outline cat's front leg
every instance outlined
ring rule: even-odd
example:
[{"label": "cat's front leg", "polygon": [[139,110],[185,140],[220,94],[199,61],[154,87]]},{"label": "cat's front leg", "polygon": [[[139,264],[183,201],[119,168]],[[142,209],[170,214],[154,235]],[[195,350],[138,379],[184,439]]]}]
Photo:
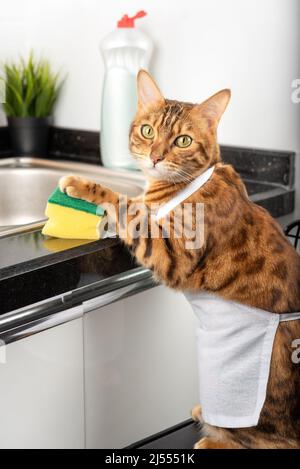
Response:
[{"label": "cat's front leg", "polygon": [[119,199],[119,195],[111,190],[99,184],[79,176],[73,175],[69,175],[61,178],[59,182],[59,187],[61,191],[72,197],[77,198],[99,205],[103,203],[108,203],[117,204]]},{"label": "cat's front leg", "polygon": [[61,179],[59,184],[60,190],[72,197],[79,198],[98,205],[102,206],[106,212],[110,226],[117,229],[111,228],[131,250],[141,264],[153,270],[157,278],[164,281],[168,286],[179,286],[182,272],[176,270],[176,250],[173,245],[172,241],[159,235],[161,228],[157,227],[157,233],[152,234],[151,210],[143,203],[143,196],[131,199],[114,192],[107,188],[78,176],[66,176]]}]

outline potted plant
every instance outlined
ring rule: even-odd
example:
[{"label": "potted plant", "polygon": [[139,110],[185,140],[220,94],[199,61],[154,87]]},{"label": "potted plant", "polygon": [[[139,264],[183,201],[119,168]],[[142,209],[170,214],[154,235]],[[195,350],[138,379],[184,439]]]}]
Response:
[{"label": "potted plant", "polygon": [[53,111],[62,83],[59,79],[59,75],[52,73],[49,63],[45,60],[36,61],[31,53],[27,61],[21,59],[19,63],[4,63],[4,76],[6,92],[3,108],[6,114],[10,133],[13,150],[16,156],[23,155],[42,156],[47,153],[49,127]]}]

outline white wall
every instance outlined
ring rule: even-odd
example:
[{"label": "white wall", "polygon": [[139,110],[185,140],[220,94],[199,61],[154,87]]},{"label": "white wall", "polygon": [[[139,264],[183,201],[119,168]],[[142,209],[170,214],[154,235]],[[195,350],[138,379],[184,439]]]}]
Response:
[{"label": "white wall", "polygon": [[[220,142],[230,144],[300,151],[300,106],[291,102],[291,80],[300,77],[300,0],[162,0],[90,0],[0,0],[0,60],[27,52],[31,48],[48,56],[56,67],[62,67],[68,74],[67,82],[55,114],[56,124],[60,126],[95,130],[99,129],[101,90],[104,69],[98,46],[101,38],[113,29],[117,20],[125,13],[133,14],[143,7],[150,15],[139,21],[140,27],[150,34],[155,42],[156,50],[152,63],[152,70],[167,97],[196,101],[200,101],[221,88],[230,87],[233,93],[232,102],[220,127]],[[0,114],[0,125],[4,123],[4,117]]]}]

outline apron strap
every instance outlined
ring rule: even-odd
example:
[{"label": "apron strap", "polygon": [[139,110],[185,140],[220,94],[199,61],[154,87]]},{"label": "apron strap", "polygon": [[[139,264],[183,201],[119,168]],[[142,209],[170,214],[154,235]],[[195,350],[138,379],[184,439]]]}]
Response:
[{"label": "apron strap", "polygon": [[287,313],[279,314],[280,319],[278,320],[281,322],[293,320],[299,320],[300,318],[300,312],[297,312],[293,313]]},{"label": "apron strap", "polygon": [[164,204],[160,206],[157,212],[155,217],[157,221],[164,217],[182,202],[192,195],[195,192],[203,186],[210,178],[214,172],[215,166],[212,166],[206,170],[206,171],[196,178],[183,189],[177,193],[174,197]]}]

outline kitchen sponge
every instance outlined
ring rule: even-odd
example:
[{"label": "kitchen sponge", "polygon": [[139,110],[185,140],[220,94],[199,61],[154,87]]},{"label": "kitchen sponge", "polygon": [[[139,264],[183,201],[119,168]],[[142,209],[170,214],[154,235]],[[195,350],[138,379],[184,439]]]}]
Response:
[{"label": "kitchen sponge", "polygon": [[105,212],[100,206],[78,199],[69,196],[56,188],[54,192],[49,197],[45,213],[48,219],[42,231],[42,234],[59,238],[96,240],[100,238],[100,226]]}]

